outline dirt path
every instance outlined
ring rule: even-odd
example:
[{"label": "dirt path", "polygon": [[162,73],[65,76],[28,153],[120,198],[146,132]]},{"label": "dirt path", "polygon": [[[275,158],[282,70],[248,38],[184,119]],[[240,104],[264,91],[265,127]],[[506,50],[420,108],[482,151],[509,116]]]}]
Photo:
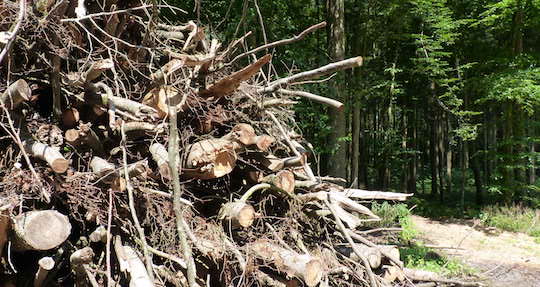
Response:
[{"label": "dirt path", "polygon": [[426,244],[431,244],[442,247],[451,247],[457,249],[439,249],[448,255],[459,259],[480,272],[480,276],[486,279],[487,286],[504,287],[540,287],[540,244],[534,242],[533,238],[524,234],[504,232],[495,232],[488,230],[483,230],[471,220],[455,222],[449,222],[437,221],[413,215],[413,220]]}]

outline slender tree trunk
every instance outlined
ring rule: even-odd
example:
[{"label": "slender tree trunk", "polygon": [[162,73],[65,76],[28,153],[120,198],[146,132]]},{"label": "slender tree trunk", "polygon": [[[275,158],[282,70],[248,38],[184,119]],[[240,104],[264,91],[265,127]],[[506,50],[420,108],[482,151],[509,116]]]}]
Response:
[{"label": "slender tree trunk", "polygon": [[[416,193],[417,191],[416,185],[417,177],[417,156],[415,152],[410,156],[409,165],[409,176],[407,182],[407,191],[410,193]],[[408,149],[411,150],[416,151],[418,147],[417,146],[417,132],[416,109],[416,103],[413,111],[411,120],[409,120],[409,129],[410,139],[408,143]]]},{"label": "slender tree trunk", "polygon": [[451,124],[449,119],[446,115],[445,117],[446,121],[445,122],[445,127],[444,132],[445,136],[446,154],[446,171],[447,189],[447,193],[450,194],[452,193],[452,165],[453,153],[450,145],[449,132],[450,130],[451,132]]},{"label": "slender tree trunk", "polygon": [[359,177],[360,173],[359,171],[360,159],[360,120],[361,117],[360,112],[359,102],[353,103],[354,107],[353,111],[352,132],[352,159],[351,176],[351,180],[355,183],[354,187],[358,187],[361,180]]},{"label": "slender tree trunk", "polygon": [[360,129],[360,137],[359,146],[360,150],[359,157],[359,172],[358,177],[359,179],[358,184],[359,188],[364,188],[364,189],[368,187],[367,169],[369,162],[369,148],[368,135],[364,131],[367,124],[368,119],[367,114],[364,109],[364,111],[360,117],[359,127]]},{"label": "slender tree trunk", "polygon": [[439,165],[438,158],[439,160],[438,153],[439,153],[438,146],[438,137],[437,128],[438,124],[437,122],[438,120],[436,107],[432,104],[431,106],[432,110],[431,134],[430,145],[431,172],[431,196],[434,197],[439,192],[438,187],[438,169]]},{"label": "slender tree trunk", "polygon": [[[409,164],[410,158],[407,153],[403,153],[404,155],[403,161],[404,163],[402,169],[401,186],[401,190],[407,190],[409,178],[410,177]],[[402,138],[401,147],[403,151],[406,151],[407,149],[408,130],[407,127],[408,123],[407,122],[407,113],[405,112],[403,113],[402,124],[403,122],[402,131],[403,131]]]},{"label": "slender tree trunk", "polygon": [[444,202],[445,186],[446,188],[444,169],[446,160],[445,156],[446,154],[445,145],[444,147],[443,123],[445,122],[445,118],[443,113],[439,111],[439,115],[437,123],[437,133],[438,155],[439,159],[438,160],[439,165],[438,168],[440,184],[439,183],[440,188],[439,193],[440,199],[441,204]]},{"label": "slender tree trunk", "polygon": [[[344,0],[327,0],[328,38],[328,50],[331,61],[336,61],[343,60],[345,56],[345,39],[344,16]],[[347,165],[348,161],[346,157],[347,145],[342,139],[346,136],[346,117],[344,112],[337,112],[335,113],[330,113],[331,122],[333,127],[333,131],[329,139],[330,146],[336,149],[335,153],[332,160],[328,162],[329,166],[329,173],[334,176],[346,178],[347,174]],[[335,99],[340,100],[344,100],[343,87],[343,72],[339,72],[337,77],[330,82],[330,92]]]},{"label": "slender tree trunk", "polygon": [[502,171],[504,195],[504,199],[506,203],[510,203],[513,198],[513,180],[514,178],[512,170],[513,168],[513,159],[512,161],[513,153],[512,143],[513,133],[512,129],[513,123],[513,104],[509,103],[506,104],[505,119],[503,135],[504,141],[502,152],[503,152],[503,163]]},{"label": "slender tree trunk", "polygon": [[478,157],[474,155],[469,158],[469,159],[471,170],[472,170],[475,182],[476,192],[476,197],[475,197],[477,205],[482,205],[484,200],[484,194],[485,192],[483,184],[478,161]]},{"label": "slender tree trunk", "polygon": [[[528,159],[529,163],[528,174],[528,184],[530,185],[534,185],[536,181],[535,160],[535,144],[534,140],[529,140],[529,154]],[[534,126],[530,124],[532,123],[530,119],[528,122],[528,128],[529,138],[531,138],[535,136],[534,130]]]}]

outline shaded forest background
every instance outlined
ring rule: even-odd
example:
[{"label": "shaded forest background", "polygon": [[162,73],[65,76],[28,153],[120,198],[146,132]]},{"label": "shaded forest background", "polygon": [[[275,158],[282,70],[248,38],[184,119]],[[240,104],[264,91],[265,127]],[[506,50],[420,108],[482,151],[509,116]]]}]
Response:
[{"label": "shaded forest background", "polygon": [[540,103],[540,0],[469,1],[423,0],[327,0],[218,0],[178,1],[168,2],[188,11],[190,15],[167,15],[171,21],[186,21],[194,15],[208,27],[209,32],[227,42],[252,31],[247,48],[289,37],[316,23],[328,21],[327,32],[320,31],[295,44],[271,49],[275,59],[271,68],[284,76],[295,71],[306,70],[343,58],[360,55],[365,59],[362,67],[337,75],[321,83],[303,85],[302,89],[343,101],[347,106],[342,113],[325,106],[304,100],[297,106],[296,115],[299,130],[313,145],[320,173],[346,178],[351,185],[369,189],[405,191],[465,207],[493,202],[523,202],[538,207],[540,203],[540,183],[538,176],[540,121],[538,107]]}]

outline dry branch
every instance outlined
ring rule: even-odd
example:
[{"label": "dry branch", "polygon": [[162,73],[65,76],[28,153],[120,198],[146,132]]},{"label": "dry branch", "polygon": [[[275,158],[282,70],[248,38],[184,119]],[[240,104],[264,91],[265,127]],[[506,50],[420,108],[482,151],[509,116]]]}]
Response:
[{"label": "dry branch", "polygon": [[226,65],[230,65],[242,58],[255,53],[275,47],[289,44],[303,39],[306,35],[326,26],[326,22],[322,22],[315,25],[309,27],[305,30],[291,38],[278,41],[261,46],[254,49],[241,54],[237,56]]},{"label": "dry branch", "polygon": [[336,100],[324,97],[307,92],[301,91],[295,91],[283,89],[280,89],[276,92],[286,95],[293,96],[297,96],[305,98],[324,104],[334,107],[335,109],[342,110],[344,105],[344,104]]},{"label": "dry branch", "polygon": [[232,74],[231,75],[220,80],[208,88],[199,92],[199,96],[204,97],[210,97],[219,98],[227,95],[235,91],[239,86],[242,82],[247,80],[257,73],[263,66],[271,60],[271,55],[268,54],[262,57],[254,63]]},{"label": "dry branch", "polygon": [[310,79],[316,78],[342,70],[348,69],[356,67],[361,66],[363,61],[362,57],[356,57],[352,58],[329,64],[319,68],[289,76],[272,82],[266,87],[258,90],[259,93],[268,93],[276,91],[283,86],[293,83]]}]

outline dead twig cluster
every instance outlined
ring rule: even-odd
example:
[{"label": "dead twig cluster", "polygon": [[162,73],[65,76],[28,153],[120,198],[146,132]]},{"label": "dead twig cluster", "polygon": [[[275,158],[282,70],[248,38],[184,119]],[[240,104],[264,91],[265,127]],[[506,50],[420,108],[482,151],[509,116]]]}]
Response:
[{"label": "dead twig cluster", "polygon": [[354,285],[381,286],[405,279],[396,247],[373,244],[358,231],[365,222],[379,219],[362,201],[383,200],[405,200],[410,194],[345,189],[313,174],[303,139],[294,132],[292,105],[299,96],[341,109],[342,103],[306,92],[292,90],[293,86],[363,64],[362,58],[356,57],[282,78],[260,72],[273,60],[271,54],[255,56],[274,47],[298,41],[326,25],[321,23],[308,28],[297,36],[241,52],[239,46],[250,33],[227,45],[208,35],[203,26],[193,21],[180,25],[165,24],[159,17],[160,8],[183,12],[176,8],[138,1],[95,1],[43,0],[29,1],[2,1],[0,5],[0,103],[2,107],[1,196],[0,240],[4,279],[17,285],[138,286],[292,286],[300,282],[308,286],[329,286]]}]

